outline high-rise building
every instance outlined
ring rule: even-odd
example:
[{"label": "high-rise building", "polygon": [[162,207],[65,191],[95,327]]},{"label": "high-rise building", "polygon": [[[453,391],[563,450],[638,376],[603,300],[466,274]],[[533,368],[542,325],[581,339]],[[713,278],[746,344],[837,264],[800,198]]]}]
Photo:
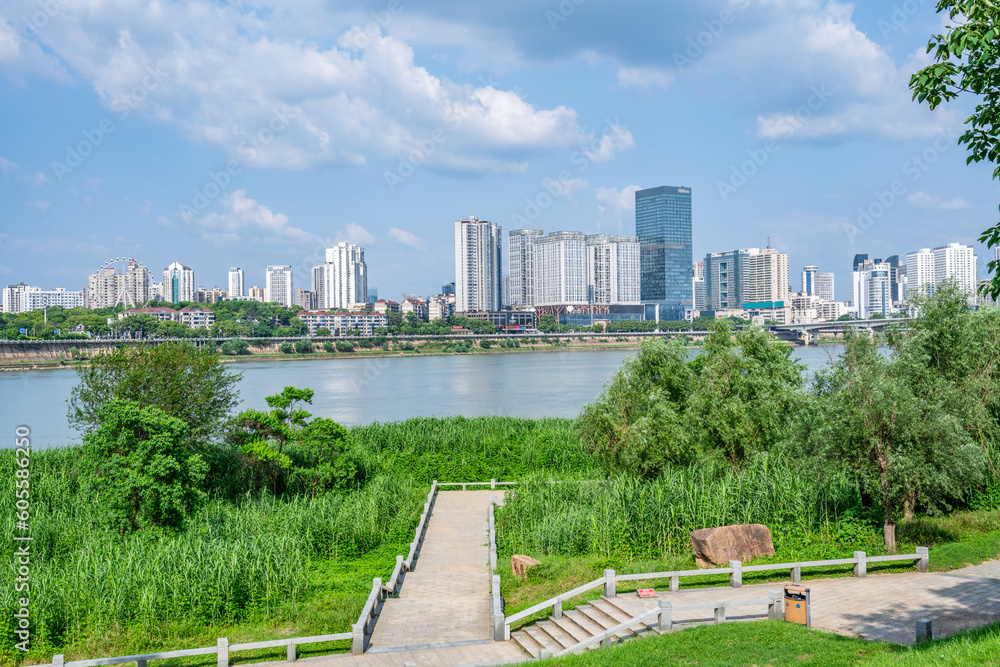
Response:
[{"label": "high-rise building", "polygon": [[114,266],[106,266],[97,272],[88,275],[88,283],[84,291],[84,306],[93,309],[113,307],[120,304],[128,308],[134,308],[146,304],[152,297],[152,283],[150,269],[135,259],[128,259],[124,273],[118,273]]},{"label": "high-rise building", "polygon": [[658,304],[660,309],[659,317],[664,320],[684,318],[685,309],[693,307],[692,276],[692,198],[690,188],[682,187],[661,186],[635,191],[635,204],[636,235],[640,244],[641,298],[642,302]]},{"label": "high-rise building", "polygon": [[692,266],[693,270],[693,277],[696,279],[700,279],[704,280],[705,276],[705,264],[703,260],[699,262],[694,262]]},{"label": "high-rise building", "polygon": [[885,262],[869,260],[865,259],[857,265],[852,274],[853,283],[852,296],[852,301],[859,319],[868,319],[874,315],[886,317],[892,312],[892,294],[891,265]]},{"label": "high-rise building", "polygon": [[166,268],[163,273],[163,300],[175,303],[195,301],[195,278],[193,270],[175,261]]},{"label": "high-rise building", "polygon": [[2,297],[3,307],[2,312],[11,313],[22,313],[44,308],[79,308],[84,306],[83,291],[69,291],[60,286],[54,290],[43,290],[39,287],[19,283],[15,285],[10,285],[3,289]]},{"label": "high-rise building", "polygon": [[592,304],[640,304],[640,251],[637,237],[600,234],[586,236],[588,299]]},{"label": "high-rise building", "polygon": [[250,300],[258,301],[261,302],[265,301],[265,289],[261,288],[258,286],[252,286],[248,291],[247,295]]},{"label": "high-rise building", "polygon": [[536,229],[521,229],[509,231],[508,246],[509,273],[508,300],[504,305],[521,306],[530,306],[535,304],[535,263],[534,259],[535,241],[543,236],[542,230]]},{"label": "high-rise building", "polygon": [[230,299],[236,299],[243,296],[245,292],[244,287],[244,274],[243,269],[236,267],[230,267],[228,274],[228,295]]},{"label": "high-rise building", "polygon": [[783,307],[788,297],[788,255],[769,247],[763,250],[756,248],[736,250],[708,254],[705,259],[706,285],[706,310],[720,310],[738,308],[764,308]]},{"label": "high-rise building", "polygon": [[315,310],[318,308],[317,301],[317,296],[315,292],[304,288],[298,288],[296,291],[296,305],[306,310]]},{"label": "high-rise building", "polygon": [[816,276],[818,272],[818,266],[814,265],[808,265],[804,267],[801,276],[801,291],[806,296],[812,296],[816,295]]},{"label": "high-rise building", "polygon": [[788,299],[789,283],[788,255],[769,247],[761,251],[751,252],[746,255],[740,267],[740,288],[743,302],[740,307],[745,307],[749,304],[774,303],[783,302]]},{"label": "high-rise building", "polygon": [[558,231],[534,240],[535,288],[536,295],[533,305],[580,305],[589,303],[588,294],[588,284],[586,235],[580,232],[566,231]]},{"label": "high-rise building", "polygon": [[293,275],[291,265],[268,265],[266,269],[264,295],[264,302],[275,303],[285,307],[291,307],[294,303]]},{"label": "high-rise building", "polygon": [[906,265],[906,285],[907,299],[920,293],[932,293],[935,282],[935,269],[934,254],[928,247],[907,254]]},{"label": "high-rise building", "polygon": [[833,272],[818,272],[815,276],[815,295],[826,301],[835,301],[835,281]]},{"label": "high-rise building", "polygon": [[455,221],[454,226],[455,236],[456,312],[487,311],[499,310],[502,306],[501,291],[502,287],[501,268],[501,226],[475,217]]},{"label": "high-rise building", "polygon": [[374,304],[378,299],[378,287],[369,287],[367,290],[366,300],[365,303],[370,304]]},{"label": "high-rise building", "polygon": [[949,279],[955,281],[960,290],[971,296],[969,301],[974,303],[972,296],[978,287],[978,260],[972,246],[955,243],[951,243],[933,249],[934,269],[934,283],[939,284]]},{"label": "high-rise building", "polygon": [[326,250],[326,263],[313,266],[312,281],[312,290],[316,295],[317,307],[326,309],[333,308],[349,308],[350,304],[368,303],[367,269],[364,256],[364,249],[357,245],[341,242],[336,246]]}]

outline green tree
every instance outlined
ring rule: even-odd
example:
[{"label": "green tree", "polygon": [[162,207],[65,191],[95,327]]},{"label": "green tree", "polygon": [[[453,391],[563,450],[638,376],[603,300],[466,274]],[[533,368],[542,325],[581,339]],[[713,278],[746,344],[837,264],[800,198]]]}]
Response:
[{"label": "green tree", "polygon": [[[998,165],[993,172],[993,179],[1000,178],[1000,7],[991,0],[938,0],[937,12],[947,12],[951,23],[944,33],[932,35],[926,51],[932,53],[934,62],[915,73],[909,83],[914,99],[934,109],[942,103],[953,100],[963,94],[974,98],[977,102],[974,113],[965,121],[968,127],[958,140],[959,145],[965,144],[969,153],[967,163],[988,161]],[[994,299],[1000,298],[1000,271],[996,260],[991,260],[988,266],[994,277],[987,289]],[[984,231],[979,240],[991,248],[1000,245],[1000,222]]]},{"label": "green tree", "polygon": [[203,488],[208,466],[189,444],[188,427],[182,420],[170,416],[156,406],[143,407],[136,401],[114,398],[101,406],[98,412],[99,428],[84,435],[82,463],[83,483],[96,506],[101,508],[111,526],[121,534],[158,528],[178,530],[184,522],[207,498]]},{"label": "green tree", "polygon": [[981,452],[967,437],[958,419],[949,414],[938,398],[925,392],[915,392],[908,381],[904,367],[880,354],[876,342],[864,334],[850,333],[845,337],[844,351],[832,368],[816,376],[818,403],[822,412],[815,444],[822,449],[823,460],[842,467],[856,482],[863,493],[875,499],[883,516],[883,531],[886,550],[896,551],[895,527],[908,507],[918,503],[928,510],[949,509],[950,503],[962,497],[981,476]]},{"label": "green tree", "polygon": [[777,342],[771,334],[755,326],[748,326],[734,335],[728,323],[718,321],[704,343],[704,353],[691,362],[699,379],[697,389],[689,399],[690,414],[697,420],[703,451],[719,451],[736,467],[754,452],[767,449],[785,436],[789,421],[796,408],[802,381],[802,368],[791,359],[792,348]]},{"label": "green tree", "polygon": [[345,489],[356,480],[358,472],[356,464],[348,455],[350,440],[347,430],[340,424],[330,419],[317,418],[305,425],[297,435],[296,448],[303,453],[303,465],[295,467],[293,473],[313,499],[319,491]]},{"label": "green tree", "polygon": [[155,345],[130,345],[95,356],[88,366],[78,368],[79,383],[72,391],[69,401],[69,421],[84,432],[92,432],[101,425],[100,409],[114,399],[132,400],[142,407],[157,407],[169,416],[179,419],[188,426],[187,434],[193,440],[202,442],[218,434],[230,411],[238,402],[237,383],[241,376],[229,373],[213,352],[199,349],[187,342],[166,342]]},{"label": "green tree", "polygon": [[701,457],[721,458],[738,468],[755,452],[766,450],[785,439],[800,400],[801,368],[791,360],[791,348],[776,341],[769,333],[751,325],[734,336],[728,323],[717,321],[705,343],[704,353],[690,361],[683,341],[658,339],[644,342],[637,357],[629,358],[595,402],[585,407],[577,423],[581,437],[588,447],[611,465],[648,476],[658,475],[668,464],[687,464]]}]

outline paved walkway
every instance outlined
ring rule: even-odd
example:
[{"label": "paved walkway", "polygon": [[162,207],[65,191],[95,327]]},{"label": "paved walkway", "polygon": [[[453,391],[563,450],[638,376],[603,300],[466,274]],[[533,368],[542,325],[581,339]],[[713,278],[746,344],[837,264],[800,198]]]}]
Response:
[{"label": "paved walkway", "polygon": [[[399,598],[386,600],[372,635],[368,652],[358,656],[348,654],[299,659],[316,667],[392,666],[458,666],[508,663],[528,660],[527,654],[511,641],[495,642],[489,639],[488,503],[491,496],[502,497],[503,491],[443,491],[438,494],[415,569],[406,575]],[[1000,560],[986,564],[946,573],[906,573],[803,581],[811,590],[813,628],[874,640],[912,645],[916,619],[933,619],[935,639],[967,628],[1000,621]],[[725,587],[692,589],[666,594],[675,605],[767,597],[767,590],[781,589],[781,582],[732,588]],[[766,617],[766,606],[731,608],[726,615],[729,620],[754,620]],[[673,618],[676,625],[713,622],[712,611],[675,612]],[[638,613],[658,603],[631,595],[619,595],[616,602]]]},{"label": "paved walkway", "polygon": [[[932,619],[935,639],[966,629],[1000,621],[1000,560],[985,564],[945,573],[911,573],[876,575],[820,580],[803,579],[802,584],[810,588],[812,624],[814,628],[871,640],[913,645],[915,638],[915,621],[921,618]],[[727,587],[685,590],[675,593],[662,593],[676,605],[767,597],[767,590],[781,589],[781,582],[747,586],[737,589]],[[766,606],[759,607],[734,607],[727,612],[728,620],[755,620],[766,617]],[[679,624],[712,622],[713,611],[673,612],[673,617]],[[639,599],[634,594],[617,597],[636,608],[636,613],[656,605],[655,600]]]},{"label": "paved walkway", "polygon": [[419,656],[419,664],[468,664],[488,662],[504,662],[526,658],[521,650],[508,642],[495,643],[490,639],[489,616],[489,589],[488,505],[491,497],[503,498],[501,490],[443,491],[438,493],[421,550],[413,571],[406,575],[398,598],[386,600],[376,624],[366,656],[375,659],[370,664],[402,664]]}]

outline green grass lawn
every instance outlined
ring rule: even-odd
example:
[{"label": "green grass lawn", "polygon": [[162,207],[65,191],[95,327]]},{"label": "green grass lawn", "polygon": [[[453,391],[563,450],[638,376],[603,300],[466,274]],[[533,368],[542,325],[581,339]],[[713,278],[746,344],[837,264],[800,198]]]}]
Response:
[{"label": "green grass lawn", "polygon": [[1000,665],[1000,624],[969,631],[913,648],[842,637],[779,621],[762,621],[701,626],[658,637],[651,637],[584,654],[546,661],[541,664],[574,667],[609,665],[617,667],[649,667],[672,664],[708,666],[778,666],[787,665],[818,666],[863,665],[877,667],[888,665],[904,667],[930,665]]}]

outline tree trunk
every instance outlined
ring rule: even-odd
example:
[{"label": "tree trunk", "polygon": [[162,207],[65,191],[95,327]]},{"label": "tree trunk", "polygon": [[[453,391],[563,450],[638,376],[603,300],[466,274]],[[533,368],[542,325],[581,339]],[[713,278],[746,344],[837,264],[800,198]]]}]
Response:
[{"label": "tree trunk", "polygon": [[904,517],[905,520],[911,520],[914,516],[914,509],[916,501],[916,495],[915,491],[911,490],[906,492],[903,499]]},{"label": "tree trunk", "polygon": [[896,537],[895,535],[896,523],[887,517],[884,523],[884,541],[887,552],[891,554],[896,553]]}]

